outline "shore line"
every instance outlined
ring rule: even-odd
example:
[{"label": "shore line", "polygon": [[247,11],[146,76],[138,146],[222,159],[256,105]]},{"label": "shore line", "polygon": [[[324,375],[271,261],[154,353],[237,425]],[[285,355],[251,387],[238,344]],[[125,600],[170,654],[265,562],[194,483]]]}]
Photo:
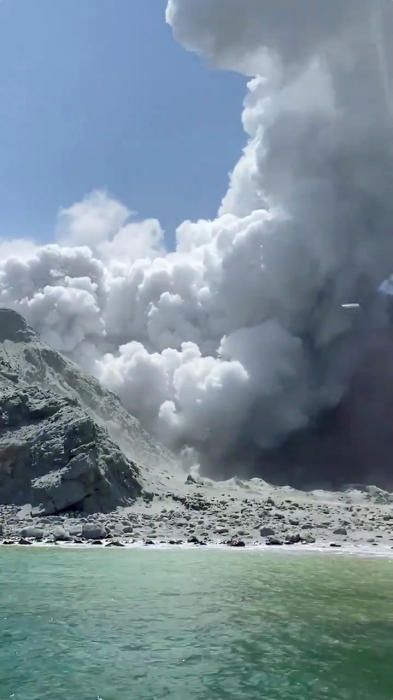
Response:
[{"label": "shore line", "polygon": [[18,542],[5,544],[0,541],[0,549],[18,548],[23,549],[45,549],[82,550],[88,549],[111,550],[137,550],[169,551],[174,550],[193,551],[197,550],[251,553],[264,553],[273,552],[277,553],[310,554],[357,556],[368,558],[378,558],[393,559],[393,548],[382,545],[375,547],[370,547],[365,545],[347,544],[333,547],[326,543],[296,545],[267,545],[263,543],[249,544],[244,547],[234,547],[221,543],[208,543],[202,546],[189,543],[176,544],[162,543],[147,544],[143,541],[131,542],[123,542],[119,545],[111,545],[104,542],[100,543],[88,542],[84,543],[64,542],[55,543],[51,542],[36,542],[22,544]]}]

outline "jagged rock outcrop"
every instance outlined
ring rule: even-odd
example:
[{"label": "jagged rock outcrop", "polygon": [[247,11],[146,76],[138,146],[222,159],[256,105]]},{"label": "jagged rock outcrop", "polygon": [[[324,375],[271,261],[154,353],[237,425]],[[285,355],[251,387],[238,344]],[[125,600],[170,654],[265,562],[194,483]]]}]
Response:
[{"label": "jagged rock outcrop", "polygon": [[78,367],[40,342],[39,338],[26,324],[23,318],[12,310],[0,309],[0,504],[31,504],[35,511],[44,514],[53,514],[73,510],[89,512],[114,510],[117,506],[129,504],[147,488],[151,490],[167,477],[164,472],[175,467],[173,457],[154,442],[141,427],[138,421],[128,414],[114,395],[104,390],[94,378],[83,374]]}]

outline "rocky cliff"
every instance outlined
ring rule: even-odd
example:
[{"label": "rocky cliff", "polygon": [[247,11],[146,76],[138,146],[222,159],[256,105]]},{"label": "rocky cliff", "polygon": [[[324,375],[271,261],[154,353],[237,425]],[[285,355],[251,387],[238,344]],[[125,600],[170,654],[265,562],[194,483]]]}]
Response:
[{"label": "rocky cliff", "polygon": [[144,492],[161,489],[176,469],[174,458],[144,431],[137,420],[127,413],[115,395],[102,389],[97,381],[83,373],[77,366],[43,344],[20,315],[9,309],[0,309],[0,504],[31,504],[35,511],[44,514],[52,514],[75,510],[84,512],[109,511],[120,505],[128,505]]}]

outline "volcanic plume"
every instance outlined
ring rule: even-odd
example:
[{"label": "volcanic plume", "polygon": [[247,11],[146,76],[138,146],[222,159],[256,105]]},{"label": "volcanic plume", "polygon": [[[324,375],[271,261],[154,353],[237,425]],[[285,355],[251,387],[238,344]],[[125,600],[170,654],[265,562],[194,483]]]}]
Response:
[{"label": "volcanic plume", "polygon": [[[167,252],[158,220],[135,222],[127,208],[104,192],[94,192],[59,214],[55,245],[41,246],[21,241],[0,242],[0,303],[21,311],[47,342],[81,364],[117,393],[131,413],[189,464],[199,464],[211,474],[259,472],[277,480],[313,481],[371,477],[377,452],[379,480],[389,471],[391,398],[384,400],[382,414],[371,407],[381,405],[379,390],[390,376],[390,318],[378,296],[378,288],[393,270],[393,2],[384,0],[169,0],[166,17],[177,40],[221,69],[237,71],[249,79],[242,117],[247,143],[231,175],[228,189],[214,220],[184,221],[176,232],[176,250]],[[367,356],[380,366],[375,344],[383,345],[384,371],[370,374],[376,379],[367,385],[363,369]],[[366,424],[386,427],[367,431],[367,450],[358,439]]]}]

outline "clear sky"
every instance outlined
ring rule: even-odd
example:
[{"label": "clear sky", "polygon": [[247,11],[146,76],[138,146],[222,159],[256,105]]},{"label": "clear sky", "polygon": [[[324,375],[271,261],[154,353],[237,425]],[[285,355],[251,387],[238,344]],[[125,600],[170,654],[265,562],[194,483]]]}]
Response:
[{"label": "clear sky", "polygon": [[241,104],[245,90],[244,79],[234,74],[218,72],[177,45],[164,19],[166,0],[1,0],[0,10],[0,237],[32,236],[41,241],[50,240],[58,208],[71,205],[93,189],[102,188],[144,217],[158,217],[166,230],[170,246],[175,226],[184,218],[213,217],[227,184],[227,173],[235,163],[245,142],[240,120]]}]

